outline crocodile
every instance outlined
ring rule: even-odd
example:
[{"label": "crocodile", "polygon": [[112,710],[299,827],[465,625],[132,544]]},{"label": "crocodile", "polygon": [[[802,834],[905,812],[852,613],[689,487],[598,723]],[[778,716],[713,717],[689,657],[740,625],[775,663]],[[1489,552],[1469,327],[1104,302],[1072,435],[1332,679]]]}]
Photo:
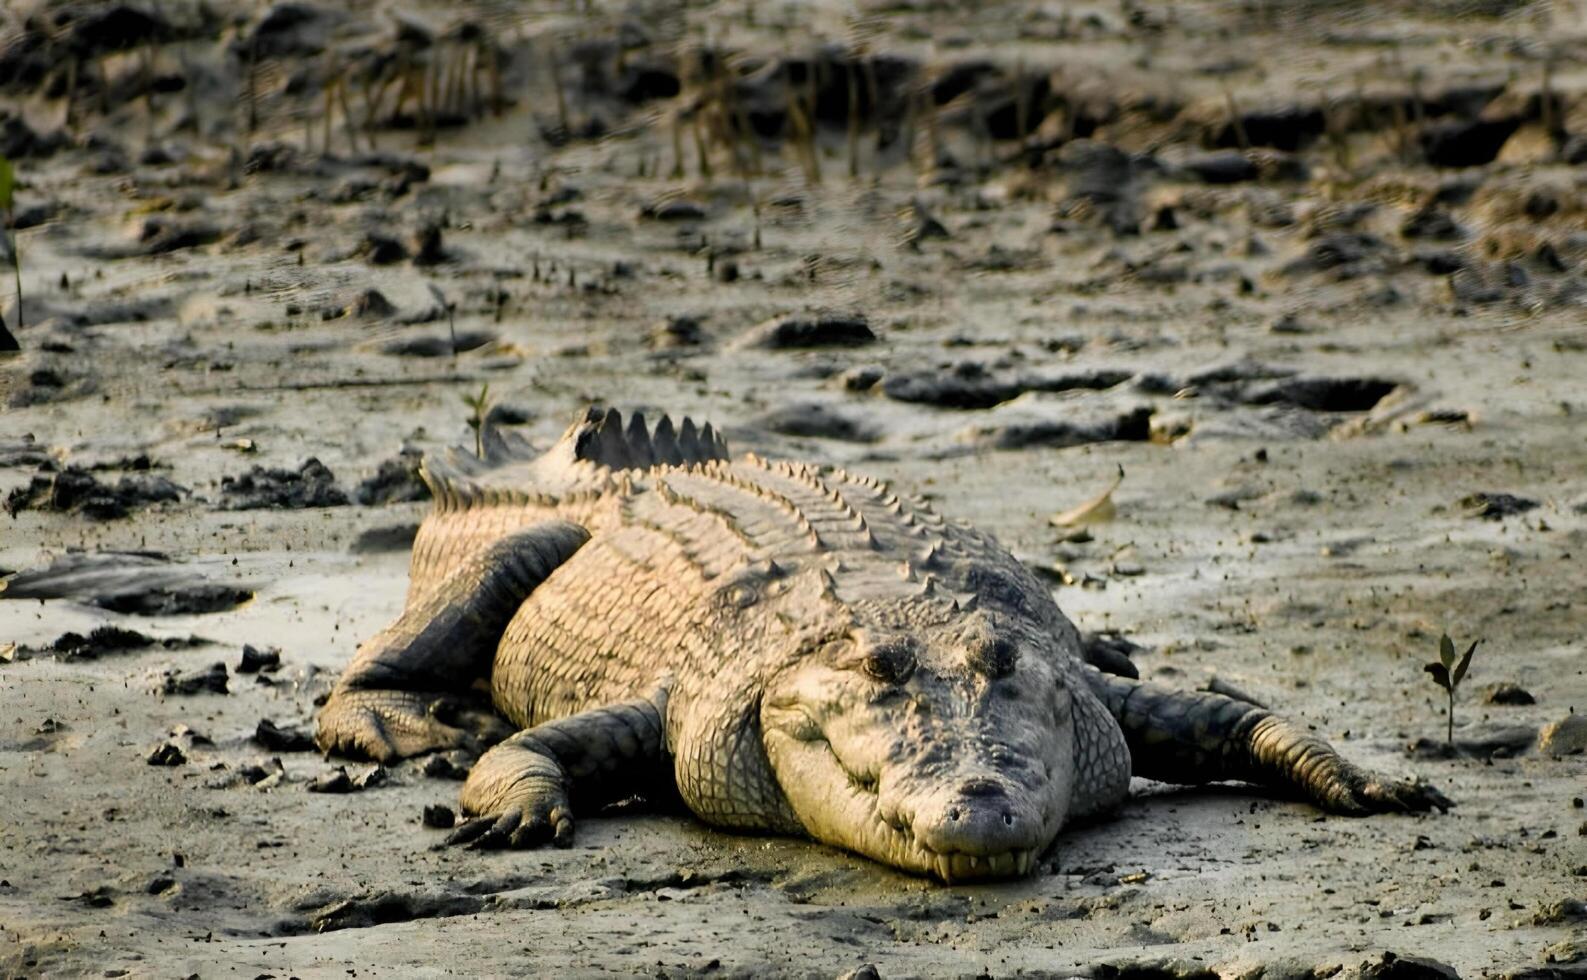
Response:
[{"label": "crocodile", "polygon": [[575,816],[631,798],[682,805],[706,823],[732,831],[800,835],[945,883],[1026,875],[1069,823],[1104,816],[1127,797],[1131,775],[1178,784],[1243,780],[1344,815],[1446,809],[1453,803],[1430,784],[1378,775],[1351,763],[1305,727],[1236,697],[1153,686],[1107,643],[1087,643],[1037,578],[987,533],[940,516],[929,503],[842,468],[730,453],[713,426],[589,409],[543,454],[520,438],[487,429],[479,458],[460,450],[427,457],[421,469],[434,501],[414,540],[406,608],[391,625],[361,644],[320,711],[315,740],[324,752],[386,761],[446,750],[475,759],[460,793],[463,816],[445,842],[477,849],[571,843]]}]

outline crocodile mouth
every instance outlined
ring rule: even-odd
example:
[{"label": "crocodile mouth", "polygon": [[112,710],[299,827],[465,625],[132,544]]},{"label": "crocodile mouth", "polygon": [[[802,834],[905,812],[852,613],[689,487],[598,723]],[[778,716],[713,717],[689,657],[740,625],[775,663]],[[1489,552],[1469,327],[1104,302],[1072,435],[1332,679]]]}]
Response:
[{"label": "crocodile mouth", "polygon": [[[818,840],[861,853],[882,863],[918,874],[932,876],[947,884],[1026,876],[1035,865],[1040,848],[1015,849],[988,854],[957,851],[938,851],[920,842],[904,815],[883,813],[877,779],[847,767],[827,739],[806,728],[799,736],[786,732],[767,731],[782,737],[770,740],[786,753],[787,762],[797,760],[801,769],[819,768],[834,776],[842,774],[822,800],[826,819],[806,821],[807,831]],[[834,813],[842,813],[846,819],[832,820]]]}]

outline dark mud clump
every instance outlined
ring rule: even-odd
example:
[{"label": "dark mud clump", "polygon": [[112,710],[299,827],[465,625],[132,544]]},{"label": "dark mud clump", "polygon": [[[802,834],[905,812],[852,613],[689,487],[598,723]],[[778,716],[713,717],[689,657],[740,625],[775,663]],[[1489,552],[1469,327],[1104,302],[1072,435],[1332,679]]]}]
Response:
[{"label": "dark mud clump", "polygon": [[1108,390],[1133,377],[1130,371],[1104,369],[1050,374],[1001,371],[982,363],[966,361],[931,370],[907,372],[889,376],[882,382],[883,393],[892,400],[966,410],[993,408],[1030,391],[1057,392],[1076,390]]},{"label": "dark mud clump", "polygon": [[189,696],[205,693],[228,694],[228,671],[223,663],[216,663],[203,670],[182,673],[175,670],[167,671],[162,679],[160,693],[169,696]]},{"label": "dark mud clump", "polygon": [[382,353],[391,355],[424,358],[446,357],[478,349],[497,340],[497,335],[489,331],[479,330],[466,330],[442,335],[429,334],[395,339],[381,346]]},{"label": "dark mud clump", "polygon": [[418,524],[410,522],[368,528],[360,532],[349,546],[348,551],[353,554],[372,554],[408,550],[412,545],[418,531]]},{"label": "dark mud clump", "polygon": [[1369,411],[1399,386],[1395,381],[1377,378],[1348,378],[1301,377],[1282,380],[1248,391],[1242,400],[1254,405],[1286,404],[1316,412],[1356,412]]},{"label": "dark mud clump", "polygon": [[1527,512],[1539,506],[1537,501],[1506,493],[1476,492],[1459,499],[1459,506],[1468,516],[1490,520],[1499,520]]},{"label": "dark mud clump", "polygon": [[245,643],[242,648],[240,661],[236,668],[238,674],[255,674],[263,672],[273,672],[279,669],[281,663],[279,650],[272,648],[261,649]]},{"label": "dark mud clump", "polygon": [[1061,448],[1111,441],[1150,441],[1153,410],[1150,406],[1138,406],[1122,413],[1092,417],[1070,417],[1067,412],[1063,417],[1019,419],[970,427],[960,434],[960,440],[981,448],[1006,450],[1036,447]]},{"label": "dark mud clump", "polygon": [[212,582],[190,567],[153,552],[68,552],[44,568],[23,571],[0,583],[0,597],[11,599],[70,599],[117,612],[152,616],[205,613],[230,609],[252,598],[252,591],[237,585]]},{"label": "dark mud clump", "polygon": [[764,414],[753,424],[755,428],[788,436],[821,438],[863,443],[876,441],[880,434],[874,426],[832,406],[816,402],[798,402],[774,409]]},{"label": "dark mud clump", "polygon": [[283,729],[268,719],[261,719],[252,738],[254,742],[269,751],[293,753],[314,751],[315,747],[312,737],[306,733],[296,729]]},{"label": "dark mud clump", "polygon": [[92,604],[115,612],[148,616],[162,616],[200,614],[229,610],[251,599],[253,595],[251,590],[228,585],[205,583],[170,587],[152,588],[143,591],[94,597]]},{"label": "dark mud clump", "polygon": [[381,504],[429,500],[431,496],[429,489],[420,475],[421,453],[405,449],[397,457],[381,462],[375,474],[359,483],[354,492],[354,500],[360,505],[367,506]]},{"label": "dark mud clump", "polygon": [[5,502],[5,510],[13,517],[24,509],[63,513],[78,513],[96,520],[112,520],[127,517],[133,510],[155,503],[179,501],[188,490],[161,476],[145,474],[123,476],[113,485],[101,482],[88,472],[76,466],[54,472],[41,472],[33,476],[27,486],[12,489]]},{"label": "dark mud clump", "polygon": [[758,349],[789,349],[863,346],[874,342],[878,339],[864,316],[859,314],[813,313],[780,316],[764,322],[753,328],[736,342],[736,347]]},{"label": "dark mud clump", "polygon": [[255,466],[242,476],[221,478],[221,491],[223,498],[221,508],[227,510],[272,509],[297,509],[344,506],[349,503],[347,496],[336,484],[333,473],[315,458],[310,457],[297,470],[271,469]]},{"label": "dark mud clump", "polygon": [[58,660],[77,661],[91,661],[103,656],[113,655],[154,648],[173,650],[203,645],[206,641],[195,637],[179,637],[157,638],[136,631],[114,626],[100,626],[85,635],[67,631],[46,647],[34,652],[54,654]]}]

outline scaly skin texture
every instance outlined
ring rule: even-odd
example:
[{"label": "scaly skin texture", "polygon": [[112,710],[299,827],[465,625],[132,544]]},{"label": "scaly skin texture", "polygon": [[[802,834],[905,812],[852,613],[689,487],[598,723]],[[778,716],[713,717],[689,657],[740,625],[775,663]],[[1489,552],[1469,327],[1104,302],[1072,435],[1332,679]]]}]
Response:
[{"label": "scaly skin texture", "polygon": [[1069,820],[1105,813],[1125,797],[1131,772],[1176,782],[1243,779],[1306,797],[1329,811],[1353,814],[1449,806],[1437,790],[1360,771],[1322,742],[1260,708],[1216,695],[1174,693],[1094,669],[1127,670],[1115,651],[1087,649],[1044,587],[996,541],[872,480],[831,468],[729,455],[710,427],[656,425],[591,411],[545,455],[535,456],[489,432],[487,459],[427,460],[426,473],[438,502],[416,538],[407,609],[394,625],[363,645],[322,711],[318,736],[322,749],[388,760],[452,747],[485,751],[462,789],[466,822],[449,841],[481,848],[570,842],[574,815],[624,796],[675,797],[709,824],[740,830],[802,834],[902,869],[950,881],[1024,874]]}]

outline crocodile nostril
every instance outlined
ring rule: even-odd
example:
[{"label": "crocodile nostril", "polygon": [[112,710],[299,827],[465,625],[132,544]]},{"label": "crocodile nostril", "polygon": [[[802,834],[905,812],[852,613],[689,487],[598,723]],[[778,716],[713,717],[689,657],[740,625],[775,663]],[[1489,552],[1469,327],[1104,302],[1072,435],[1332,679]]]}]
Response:
[{"label": "crocodile nostril", "polygon": [[947,816],[950,821],[958,821],[961,817],[961,810],[956,807],[948,809]]},{"label": "crocodile nostril", "polygon": [[1012,827],[1015,823],[1016,819],[1013,813],[1006,811],[1001,815],[1006,826]]}]

